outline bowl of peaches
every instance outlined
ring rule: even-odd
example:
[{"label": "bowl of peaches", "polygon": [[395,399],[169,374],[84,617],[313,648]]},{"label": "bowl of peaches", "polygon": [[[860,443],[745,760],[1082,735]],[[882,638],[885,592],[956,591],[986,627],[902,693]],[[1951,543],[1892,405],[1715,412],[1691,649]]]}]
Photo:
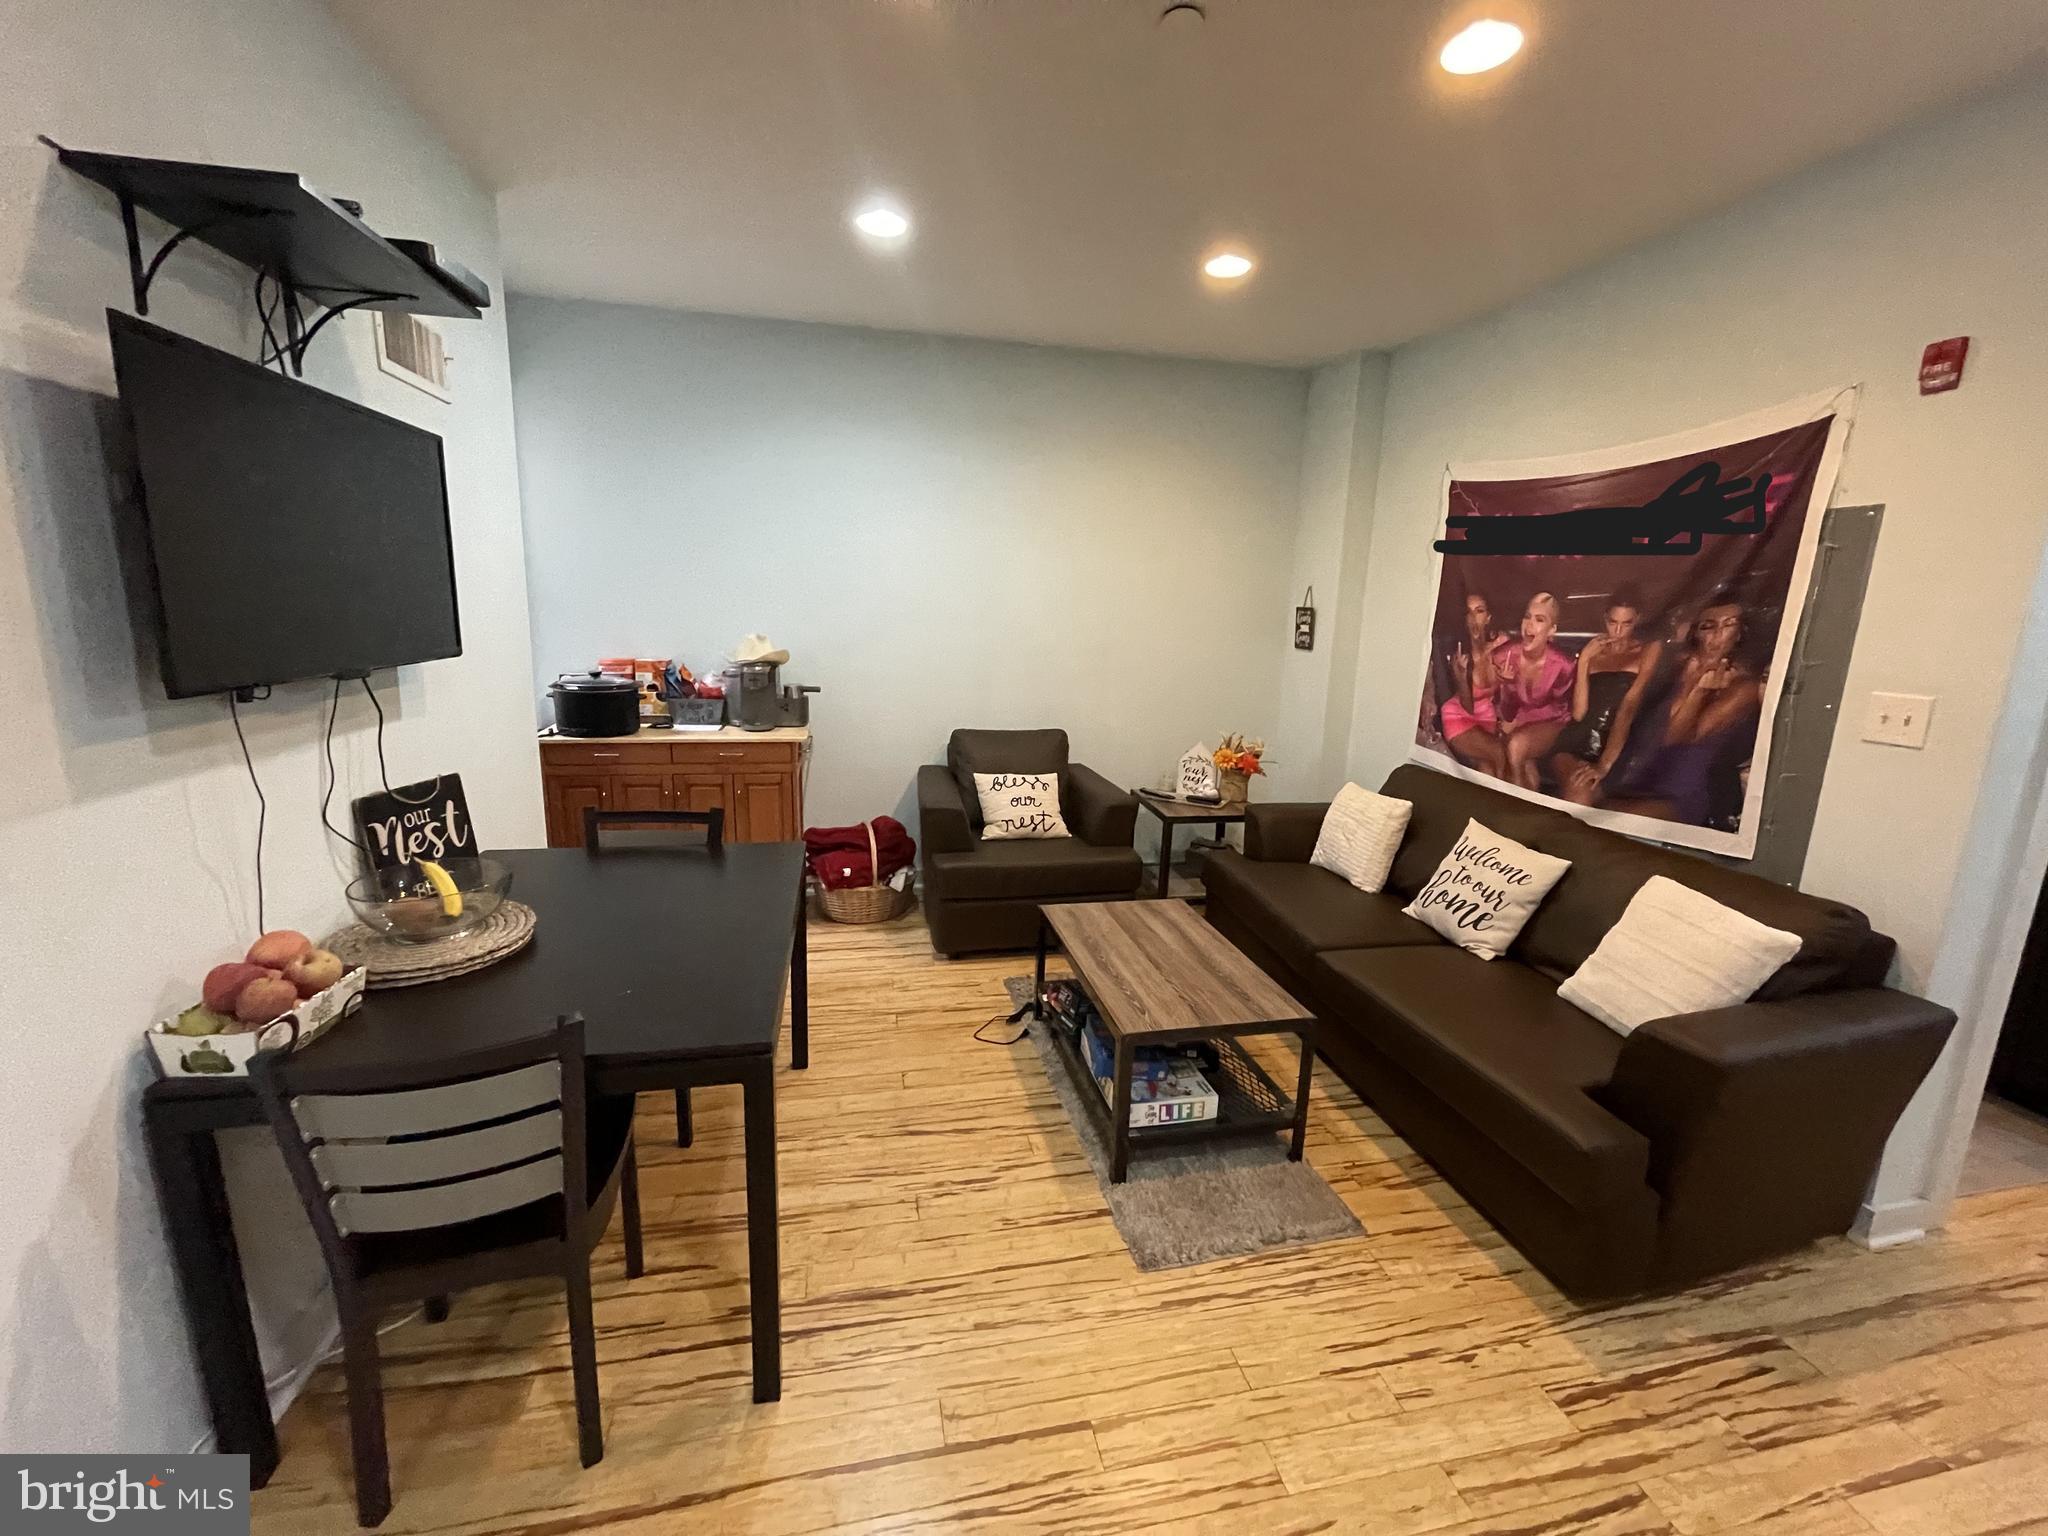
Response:
[{"label": "bowl of peaches", "polygon": [[165,1076],[246,1074],[249,1059],[259,1050],[294,1048],[311,1040],[359,1004],[368,976],[362,968],[349,969],[335,953],[317,947],[303,934],[291,929],[262,934],[241,960],[214,965],[202,982],[200,1000],[176,1015],[159,1021],[145,1034],[157,1066]]}]

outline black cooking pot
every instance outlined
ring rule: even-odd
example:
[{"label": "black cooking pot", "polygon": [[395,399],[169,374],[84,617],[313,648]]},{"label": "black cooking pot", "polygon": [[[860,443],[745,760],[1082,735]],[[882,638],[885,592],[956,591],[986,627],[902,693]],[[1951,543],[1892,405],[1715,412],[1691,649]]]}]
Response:
[{"label": "black cooking pot", "polygon": [[638,687],[633,680],[595,671],[561,675],[550,687],[557,733],[569,737],[604,737],[633,735],[639,727]]}]

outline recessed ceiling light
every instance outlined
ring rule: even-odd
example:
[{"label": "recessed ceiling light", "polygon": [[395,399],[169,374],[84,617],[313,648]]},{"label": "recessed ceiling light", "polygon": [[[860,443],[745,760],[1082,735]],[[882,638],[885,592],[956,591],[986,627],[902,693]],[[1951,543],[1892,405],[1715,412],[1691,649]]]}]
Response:
[{"label": "recessed ceiling light", "polygon": [[1523,30],[1513,24],[1495,19],[1482,19],[1472,23],[1449,40],[1440,53],[1440,65],[1448,72],[1458,75],[1472,75],[1492,70],[1507,62],[1520,50],[1524,40]]},{"label": "recessed ceiling light", "polygon": [[1236,252],[1223,252],[1208,258],[1203,265],[1203,271],[1210,277],[1227,280],[1242,279],[1254,269],[1254,262],[1246,255]]},{"label": "recessed ceiling light", "polygon": [[878,239],[895,240],[906,236],[910,229],[910,222],[906,215],[896,208],[882,203],[866,206],[854,216],[852,222],[862,233]]}]

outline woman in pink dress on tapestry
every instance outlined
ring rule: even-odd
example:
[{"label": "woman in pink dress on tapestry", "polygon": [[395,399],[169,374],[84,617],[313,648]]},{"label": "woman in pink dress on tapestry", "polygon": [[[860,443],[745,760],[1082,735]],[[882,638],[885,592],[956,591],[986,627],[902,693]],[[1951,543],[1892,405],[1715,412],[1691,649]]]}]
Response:
[{"label": "woman in pink dress on tapestry", "polygon": [[1440,717],[1444,741],[1454,756],[1469,766],[1499,779],[1507,775],[1493,697],[1497,683],[1493,653],[1504,640],[1492,619],[1490,605],[1483,594],[1470,591],[1465,600],[1465,634],[1452,653],[1451,666],[1456,685],[1454,694],[1441,704]]},{"label": "woman in pink dress on tapestry", "polygon": [[1506,778],[1530,790],[1537,790],[1539,770],[1571,716],[1576,669],[1573,659],[1553,644],[1559,617],[1559,601],[1551,592],[1537,592],[1526,603],[1518,637],[1503,638],[1492,654],[1498,681],[1494,697],[1495,710],[1506,749]]}]

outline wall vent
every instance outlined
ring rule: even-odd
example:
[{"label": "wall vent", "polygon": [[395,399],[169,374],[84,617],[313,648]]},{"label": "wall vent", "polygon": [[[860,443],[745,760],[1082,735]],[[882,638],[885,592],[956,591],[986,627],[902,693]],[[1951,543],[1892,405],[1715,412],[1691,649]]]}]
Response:
[{"label": "wall vent", "polygon": [[450,357],[439,332],[423,318],[412,314],[371,311],[379,369],[445,402],[452,400],[449,378]]}]

